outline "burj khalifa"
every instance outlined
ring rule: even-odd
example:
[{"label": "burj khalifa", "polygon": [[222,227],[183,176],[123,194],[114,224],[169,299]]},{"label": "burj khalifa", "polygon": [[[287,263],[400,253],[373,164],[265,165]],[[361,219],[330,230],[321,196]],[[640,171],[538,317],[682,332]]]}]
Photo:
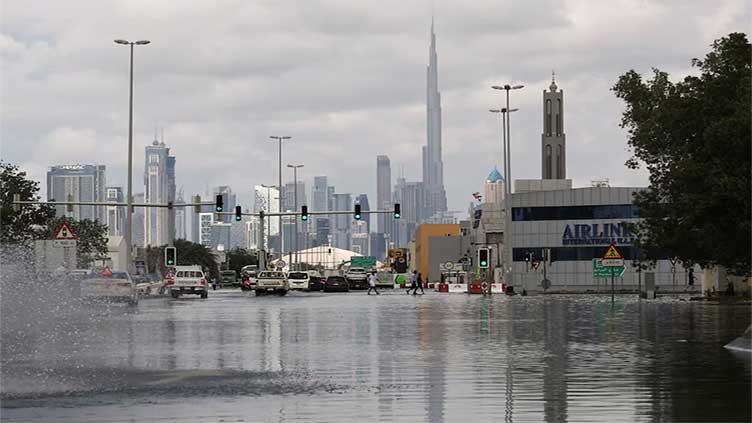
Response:
[{"label": "burj khalifa", "polygon": [[431,38],[429,54],[429,64],[427,70],[427,145],[422,148],[423,174],[423,183],[426,194],[425,204],[426,210],[425,216],[432,216],[438,213],[447,211],[447,201],[443,181],[442,143],[441,138],[441,98],[438,88],[438,78],[436,44],[433,21],[431,27]]}]

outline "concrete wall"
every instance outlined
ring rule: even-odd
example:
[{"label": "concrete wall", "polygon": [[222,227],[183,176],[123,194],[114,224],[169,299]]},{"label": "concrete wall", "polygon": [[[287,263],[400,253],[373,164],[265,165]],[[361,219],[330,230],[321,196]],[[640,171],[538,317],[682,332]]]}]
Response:
[{"label": "concrete wall", "polygon": [[429,274],[430,259],[430,249],[429,238],[439,236],[459,236],[460,232],[460,224],[422,224],[417,229],[415,237],[415,268],[422,274],[424,278]]}]

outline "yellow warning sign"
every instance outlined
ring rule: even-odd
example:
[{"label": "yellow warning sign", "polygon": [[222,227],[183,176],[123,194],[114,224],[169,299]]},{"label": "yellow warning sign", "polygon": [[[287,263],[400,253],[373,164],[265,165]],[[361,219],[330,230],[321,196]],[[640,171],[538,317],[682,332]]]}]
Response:
[{"label": "yellow warning sign", "polygon": [[603,256],[602,259],[606,260],[611,259],[623,259],[623,257],[621,253],[617,250],[614,244],[611,244]]}]

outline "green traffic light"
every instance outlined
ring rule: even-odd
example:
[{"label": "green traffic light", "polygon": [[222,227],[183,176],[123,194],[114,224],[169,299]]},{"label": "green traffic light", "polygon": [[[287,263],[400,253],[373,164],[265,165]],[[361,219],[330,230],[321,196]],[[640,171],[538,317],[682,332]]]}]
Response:
[{"label": "green traffic light", "polygon": [[301,220],[306,221],[308,220],[308,216],[304,216],[306,215],[302,216],[301,215]]},{"label": "green traffic light", "polygon": [[486,261],[482,261],[481,264],[481,266],[487,266],[487,262]]},{"label": "green traffic light", "polygon": [[356,220],[360,220],[361,219],[361,215],[360,214],[356,214],[355,217]]},{"label": "green traffic light", "polygon": [[398,219],[402,216],[398,213],[395,213],[394,216],[394,218]]}]

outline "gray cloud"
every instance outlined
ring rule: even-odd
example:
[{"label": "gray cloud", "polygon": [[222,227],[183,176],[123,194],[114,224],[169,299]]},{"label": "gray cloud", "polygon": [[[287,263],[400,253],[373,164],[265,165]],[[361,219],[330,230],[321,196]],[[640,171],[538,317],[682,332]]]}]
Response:
[{"label": "gray cloud", "polygon": [[[136,184],[140,183],[144,147],[153,139],[154,127],[164,128],[166,141],[178,158],[178,182],[189,193],[202,192],[206,185],[230,184],[247,205],[252,184],[276,182],[276,150],[268,135],[285,134],[295,137],[285,148],[285,162],[304,162],[303,179],[325,173],[340,192],[375,194],[375,155],[388,154],[392,158],[394,178],[402,166],[408,179],[420,178],[420,148],[425,142],[425,84],[431,2],[321,0],[301,2],[257,1],[183,2],[153,1],[119,1],[95,2],[72,0],[61,2],[4,3],[0,50],[2,65],[2,158],[22,165],[34,177],[42,181],[47,165],[74,161],[107,164],[109,183],[124,185],[127,130],[128,49],[111,43],[114,38],[142,37],[153,42],[136,50],[135,125]],[[502,96],[488,88],[494,83],[521,82],[527,88],[514,93],[513,144],[515,178],[540,177],[541,92],[549,85],[551,68],[556,70],[558,84],[565,92],[569,174],[579,186],[594,178],[609,178],[618,185],[646,185],[645,172],[626,170],[626,133],[617,127],[623,106],[609,90],[620,74],[632,68],[644,73],[657,66],[678,78],[690,71],[689,60],[704,55],[713,39],[747,28],[751,13],[745,1],[544,1],[503,3],[487,0],[464,2],[444,0],[435,2],[440,88],[442,92],[445,177],[451,209],[463,211],[493,165],[500,162],[500,122],[486,110],[501,103]]]}]

